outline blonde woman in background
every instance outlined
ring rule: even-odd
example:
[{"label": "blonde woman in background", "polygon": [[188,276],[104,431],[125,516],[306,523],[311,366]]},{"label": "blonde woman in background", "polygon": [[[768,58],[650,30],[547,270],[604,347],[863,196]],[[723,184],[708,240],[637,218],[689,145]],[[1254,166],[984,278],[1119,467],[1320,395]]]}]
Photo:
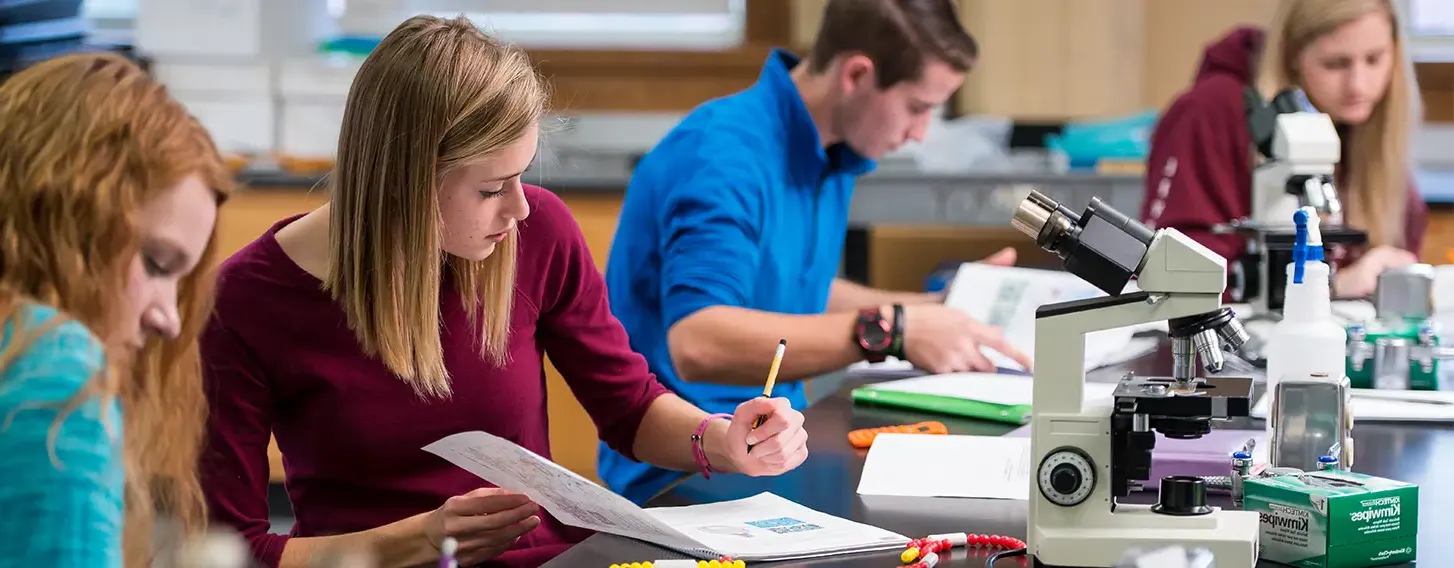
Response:
[{"label": "blonde woman in background", "polygon": [[205,523],[204,504],[196,474],[205,410],[195,342],[209,309],[212,241],[218,206],[231,190],[230,177],[207,132],[164,89],[130,61],[113,54],[82,54],[54,58],[7,78],[0,90],[0,323],[0,491],[0,565],[95,568],[150,566],[155,519],[166,516],[195,534]]},{"label": "blonde woman in background", "polygon": [[[303,567],[337,549],[371,549],[382,567],[415,566],[436,561],[445,536],[457,539],[460,565],[537,567],[589,534],[554,520],[523,495],[491,487],[474,475],[420,449],[459,431],[485,431],[550,458],[543,357],[548,353],[605,440],[619,451],[666,469],[774,475],[796,468],[807,456],[803,417],[782,399],[756,398],[737,407],[734,415],[709,415],[672,394],[656,381],[609,310],[604,283],[570,211],[555,194],[520,181],[536,152],[547,95],[525,52],[485,36],[468,19],[411,18],[386,36],[360,66],[347,98],[328,205],[282,220],[223,264],[216,311],[202,342],[212,415],[203,478],[215,520],[241,531],[264,566]],[[267,449],[271,432],[282,454],[295,521],[290,535],[269,534]]]},{"label": "blonde woman in background", "polygon": [[1427,205],[1413,184],[1410,146],[1413,129],[1421,118],[1418,92],[1399,17],[1389,0],[1282,0],[1270,29],[1239,28],[1208,47],[1193,86],[1164,112],[1153,135],[1141,218],[1153,226],[1180,229],[1229,260],[1229,267],[1246,249],[1241,236],[1214,233],[1211,227],[1251,215],[1253,153],[1243,98],[1244,89],[1255,84],[1266,98],[1289,87],[1301,87],[1313,105],[1336,123],[1343,146],[1343,155],[1335,175],[1348,225],[1368,232],[1369,248],[1332,259],[1338,267],[1333,286],[1336,297],[1357,298],[1371,294],[1382,271],[1416,262],[1427,224]]}]

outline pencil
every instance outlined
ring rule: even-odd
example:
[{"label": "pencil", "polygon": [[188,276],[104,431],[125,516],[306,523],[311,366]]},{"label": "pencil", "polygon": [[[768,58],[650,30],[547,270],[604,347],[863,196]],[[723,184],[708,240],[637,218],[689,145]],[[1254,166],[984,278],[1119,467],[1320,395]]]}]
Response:
[{"label": "pencil", "polygon": [[[765,398],[771,398],[777,375],[785,352],[786,344],[786,339],[782,338],[778,344],[774,358],[771,364],[769,372],[762,396]],[[758,416],[753,423],[753,430],[761,426],[765,420],[767,416]],[[753,446],[749,445],[749,452]]]}]

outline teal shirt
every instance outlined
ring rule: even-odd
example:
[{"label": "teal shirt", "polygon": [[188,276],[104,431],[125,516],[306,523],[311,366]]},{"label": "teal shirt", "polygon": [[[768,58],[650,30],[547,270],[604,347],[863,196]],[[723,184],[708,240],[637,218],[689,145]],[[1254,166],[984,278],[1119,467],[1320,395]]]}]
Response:
[{"label": "teal shirt", "polygon": [[[27,566],[105,568],[122,567],[123,481],[120,444],[121,425],[119,405],[113,400],[105,405],[95,398],[73,408],[57,426],[57,421],[72,400],[103,366],[103,352],[99,343],[84,325],[68,320],[38,336],[0,370],[0,481],[0,566]],[[54,307],[32,306],[21,311],[21,334],[60,317]],[[6,323],[0,341],[0,353],[7,353],[16,335],[15,325]]]}]

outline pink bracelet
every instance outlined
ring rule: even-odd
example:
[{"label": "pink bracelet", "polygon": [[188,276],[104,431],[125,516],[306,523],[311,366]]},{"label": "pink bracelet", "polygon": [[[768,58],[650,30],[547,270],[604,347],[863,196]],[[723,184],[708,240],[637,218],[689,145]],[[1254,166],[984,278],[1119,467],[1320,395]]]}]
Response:
[{"label": "pink bracelet", "polygon": [[701,421],[691,438],[694,460],[704,478],[709,479],[711,473],[717,471],[712,468],[704,448],[704,443],[703,439],[705,431],[712,420],[721,418],[730,420],[733,416],[729,414],[712,414]]}]

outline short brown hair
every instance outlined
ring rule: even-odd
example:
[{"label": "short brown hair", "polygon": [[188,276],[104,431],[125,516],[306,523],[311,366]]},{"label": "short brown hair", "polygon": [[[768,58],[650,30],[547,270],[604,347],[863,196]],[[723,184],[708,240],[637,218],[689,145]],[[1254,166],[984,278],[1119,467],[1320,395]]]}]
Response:
[{"label": "short brown hair", "polygon": [[810,70],[820,74],[840,55],[859,53],[868,57],[875,64],[878,88],[885,89],[904,81],[915,81],[921,77],[928,56],[939,60],[960,72],[969,72],[979,56],[977,43],[960,22],[953,0],[830,0],[826,5],[820,27],[809,60]]}]

